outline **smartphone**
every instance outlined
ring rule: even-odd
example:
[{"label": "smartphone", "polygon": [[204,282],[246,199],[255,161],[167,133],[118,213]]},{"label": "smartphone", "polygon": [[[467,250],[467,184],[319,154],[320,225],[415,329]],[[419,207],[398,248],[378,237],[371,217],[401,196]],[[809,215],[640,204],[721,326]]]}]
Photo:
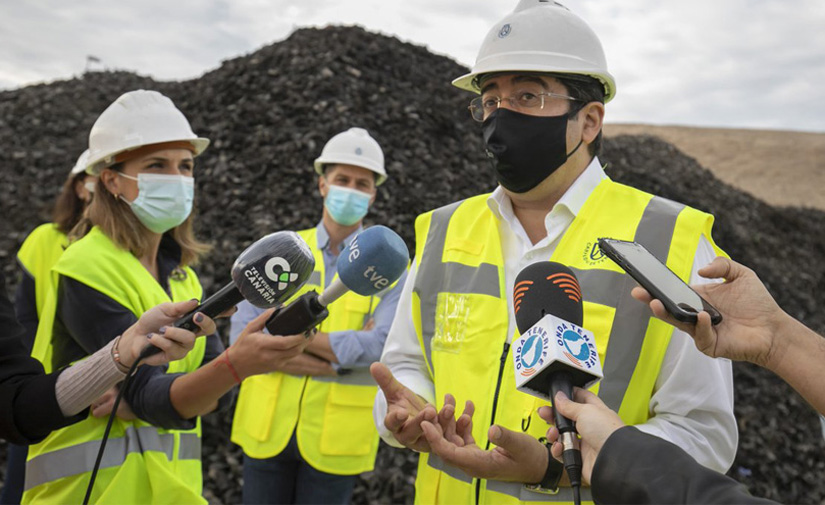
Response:
[{"label": "smartphone", "polygon": [[679,321],[693,323],[697,322],[697,313],[703,310],[709,313],[711,317],[711,322],[715,325],[722,321],[722,316],[717,309],[705,300],[671,270],[644,247],[636,242],[630,242],[606,238],[600,238],[597,243],[604,254],[614,261],[655,298],[660,300],[671,315]]}]

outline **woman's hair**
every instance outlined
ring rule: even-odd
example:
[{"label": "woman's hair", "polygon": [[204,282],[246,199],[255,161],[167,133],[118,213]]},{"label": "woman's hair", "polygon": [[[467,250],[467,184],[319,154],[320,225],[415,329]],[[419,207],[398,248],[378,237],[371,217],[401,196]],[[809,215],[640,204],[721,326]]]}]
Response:
[{"label": "woman's hair", "polygon": [[[148,242],[147,238],[152,232],[143,225],[125,201],[112,195],[105,186],[100,176],[96,183],[95,195],[80,221],[70,234],[70,240],[78,240],[87,234],[93,226],[98,226],[104,234],[120,247],[128,250],[137,257],[143,256],[146,252]],[[197,264],[200,257],[211,249],[210,245],[198,241],[195,237],[193,227],[194,209],[184,222],[167,232],[181,248],[181,266]],[[122,171],[124,163],[118,163],[108,168],[118,172]]]},{"label": "woman's hair", "polygon": [[85,206],[85,201],[78,196],[75,187],[76,183],[84,178],[86,174],[83,172],[69,176],[63,185],[61,192],[57,198],[52,213],[52,219],[61,233],[68,234],[75,227],[82,217]]}]

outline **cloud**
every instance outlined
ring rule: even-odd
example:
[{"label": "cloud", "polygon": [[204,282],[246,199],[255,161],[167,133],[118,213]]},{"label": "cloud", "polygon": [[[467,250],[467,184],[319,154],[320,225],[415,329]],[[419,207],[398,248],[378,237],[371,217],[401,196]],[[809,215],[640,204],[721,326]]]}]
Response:
[{"label": "cloud", "polygon": [[[777,0],[700,0],[664,3],[651,0],[608,2],[568,0],[563,3],[589,23],[599,35],[618,86],[618,97],[608,105],[607,121],[812,130],[825,132],[825,110],[817,92],[825,78],[825,1],[800,0],[790,3]],[[297,27],[353,23],[421,45],[470,67],[474,61],[478,47],[489,29],[514,8],[516,1],[438,0],[318,0],[299,2],[280,0],[218,0],[209,2],[190,0],[144,0],[132,2],[38,0],[30,2],[0,2],[0,31],[5,35],[0,50],[0,89],[79,75],[84,70],[87,55],[98,56],[108,68],[128,69],[160,79],[190,79],[218,66],[222,60],[238,56],[288,36]],[[445,86],[455,76],[444,76]]]}]

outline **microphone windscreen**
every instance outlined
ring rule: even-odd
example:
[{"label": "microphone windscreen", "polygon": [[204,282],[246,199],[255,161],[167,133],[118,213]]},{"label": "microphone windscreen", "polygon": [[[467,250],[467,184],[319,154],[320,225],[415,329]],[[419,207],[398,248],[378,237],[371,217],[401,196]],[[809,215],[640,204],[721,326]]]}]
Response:
[{"label": "microphone windscreen", "polygon": [[373,226],[358,234],[346,248],[340,253],[337,263],[338,276],[345,286],[354,292],[364,296],[370,296],[388,287],[399,278],[406,269],[409,261],[409,252],[402,238],[389,228],[382,226]]},{"label": "microphone windscreen", "polygon": [[517,276],[514,287],[514,311],[519,332],[524,333],[546,315],[550,314],[581,327],[583,318],[582,297],[580,285],[574,273],[567,267],[559,263],[547,261],[532,264],[524,268]]},{"label": "microphone windscreen", "polygon": [[232,277],[236,286],[246,300],[260,308],[270,308],[287,299],[295,293],[309,277],[315,266],[314,256],[308,245],[297,233],[290,231],[280,231],[263,237],[251,245],[239,255],[232,268]]}]

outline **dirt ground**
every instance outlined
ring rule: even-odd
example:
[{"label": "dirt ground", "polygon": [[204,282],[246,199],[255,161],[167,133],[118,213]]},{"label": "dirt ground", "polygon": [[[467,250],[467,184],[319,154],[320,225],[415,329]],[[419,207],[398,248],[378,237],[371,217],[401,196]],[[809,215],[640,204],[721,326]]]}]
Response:
[{"label": "dirt ground", "polygon": [[656,136],[672,144],[710,170],[720,179],[759,198],[772,205],[811,207],[825,211],[825,133],[812,133],[760,130],[701,128],[687,127],[619,124],[605,124],[605,136],[650,134]]}]

